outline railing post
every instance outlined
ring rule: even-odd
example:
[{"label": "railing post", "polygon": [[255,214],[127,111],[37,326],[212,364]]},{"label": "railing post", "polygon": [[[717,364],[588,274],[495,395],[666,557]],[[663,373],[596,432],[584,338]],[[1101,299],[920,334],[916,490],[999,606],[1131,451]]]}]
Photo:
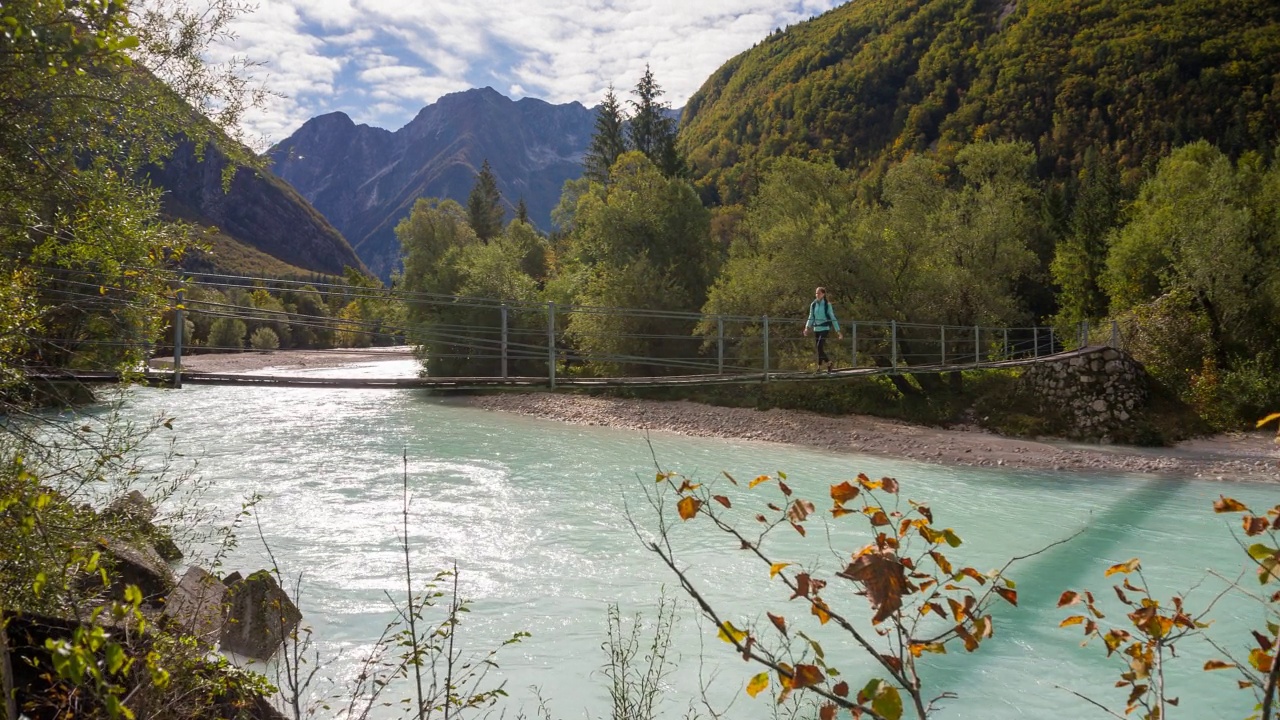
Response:
[{"label": "railing post", "polygon": [[1033,358],[1038,359],[1039,353],[1039,340],[1038,325],[1033,325]]},{"label": "railing post", "polygon": [[1086,319],[1081,322],[1081,335],[1079,343],[1079,348],[1083,348],[1087,346],[1089,341],[1089,321]]},{"label": "railing post", "polygon": [[897,354],[897,329],[896,320],[891,320],[891,366],[895,371],[897,368],[898,361]]},{"label": "railing post", "polygon": [[767,315],[762,315],[762,322],[763,348],[763,363],[764,381],[768,383],[769,375],[770,360],[769,353],[769,319]]},{"label": "railing post", "polygon": [[723,316],[717,314],[717,373],[723,375],[724,373],[724,331]]},{"label": "railing post", "polygon": [[1118,321],[1112,319],[1111,324],[1111,336],[1110,347],[1118,349],[1120,347],[1120,343]]},{"label": "railing post", "polygon": [[505,303],[501,305],[501,378],[508,378],[508,307]]},{"label": "railing post", "polygon": [[852,342],[851,345],[851,367],[856,368],[858,367],[857,355],[858,339],[858,323],[856,320],[852,322],[851,331]]},{"label": "railing post", "polygon": [[1009,350],[1008,328],[1006,326],[1003,330],[1003,348],[1002,359],[1008,359],[1010,355]]},{"label": "railing post", "polygon": [[556,360],[555,337],[555,301],[549,301],[547,305],[548,358],[549,366],[548,370],[549,384],[550,389],[554,390],[556,386],[556,373],[555,368]]},{"label": "railing post", "polygon": [[1049,328],[1049,348],[1050,354],[1055,354],[1056,350],[1055,343],[1056,343],[1055,334],[1055,329],[1052,325]]},{"label": "railing post", "polygon": [[184,291],[179,289],[175,296],[174,329],[174,345],[173,388],[182,388],[181,374],[182,370],[182,353],[185,318],[184,317]]},{"label": "railing post", "polygon": [[940,329],[940,367],[945,367],[946,363],[946,326],[941,324]]},{"label": "railing post", "polygon": [[974,325],[974,332],[975,343],[974,356],[974,365],[976,366],[981,364],[980,344],[980,326]]}]

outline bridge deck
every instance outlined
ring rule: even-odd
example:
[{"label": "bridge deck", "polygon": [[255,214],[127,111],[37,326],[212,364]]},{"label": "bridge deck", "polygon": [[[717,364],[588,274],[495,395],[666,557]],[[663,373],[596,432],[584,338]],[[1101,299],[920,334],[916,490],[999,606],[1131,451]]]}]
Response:
[{"label": "bridge deck", "polygon": [[[917,373],[935,373],[981,369],[1009,368],[1069,358],[1100,349],[1094,346],[1055,354],[980,363],[886,367],[839,368],[832,372],[784,372],[633,377],[586,378],[571,377],[556,378],[554,389],[629,387],[669,387],[741,384],[786,381],[817,382],[866,376]],[[183,384],[328,388],[358,388],[464,390],[500,389],[525,390],[551,390],[551,383],[548,377],[475,377],[347,378],[195,372],[183,372],[180,379]],[[89,383],[115,383],[121,380],[120,373],[102,372],[37,373],[32,379]],[[149,371],[140,380],[146,384],[171,385],[174,379],[173,373]]]}]

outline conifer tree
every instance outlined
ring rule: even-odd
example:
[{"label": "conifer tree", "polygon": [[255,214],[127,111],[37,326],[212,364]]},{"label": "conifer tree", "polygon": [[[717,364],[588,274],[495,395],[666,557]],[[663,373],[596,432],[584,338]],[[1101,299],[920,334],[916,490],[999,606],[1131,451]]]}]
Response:
[{"label": "conifer tree", "polygon": [[591,181],[606,185],[609,178],[609,171],[619,156],[627,151],[627,137],[624,129],[625,115],[611,83],[597,112],[594,133],[584,161],[584,173]]},{"label": "conifer tree", "polygon": [[631,148],[644,154],[668,177],[681,174],[684,163],[676,148],[676,122],[665,114],[670,105],[658,99],[665,93],[656,82],[650,68],[647,64],[645,73],[632,91],[636,99],[628,101],[633,111],[629,132]]},{"label": "conifer tree", "polygon": [[529,217],[527,206],[523,197],[520,197],[515,212],[515,219],[526,224],[533,225]]},{"label": "conifer tree", "polygon": [[482,241],[487,242],[501,233],[505,214],[502,205],[502,198],[497,186],[495,177],[487,160],[485,159],[468,198],[467,205],[467,213],[468,221],[476,235]]}]

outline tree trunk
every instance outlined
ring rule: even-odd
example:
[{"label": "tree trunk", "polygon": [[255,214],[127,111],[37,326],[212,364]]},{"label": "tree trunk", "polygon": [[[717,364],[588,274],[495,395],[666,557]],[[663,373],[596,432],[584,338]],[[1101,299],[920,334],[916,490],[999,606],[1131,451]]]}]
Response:
[{"label": "tree trunk", "polygon": [[17,720],[18,716],[8,638],[6,630],[7,618],[4,613],[0,611],[0,688],[3,692],[5,715],[5,720]]},{"label": "tree trunk", "polygon": [[958,394],[963,391],[963,374],[959,371],[951,371],[953,372],[946,373],[950,388],[953,393]]}]

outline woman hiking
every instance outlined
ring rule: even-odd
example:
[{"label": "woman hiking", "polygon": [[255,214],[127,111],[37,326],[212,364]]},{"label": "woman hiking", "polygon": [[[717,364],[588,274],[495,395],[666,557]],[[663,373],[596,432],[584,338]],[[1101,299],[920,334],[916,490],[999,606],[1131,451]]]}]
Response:
[{"label": "woman hiking", "polygon": [[815,292],[815,300],[811,303],[804,331],[806,337],[812,328],[814,334],[819,372],[824,362],[828,373],[833,371],[832,363],[825,353],[826,338],[831,331],[835,331],[839,339],[843,338],[839,325],[829,302],[826,298],[826,291],[824,287],[816,287]]}]

